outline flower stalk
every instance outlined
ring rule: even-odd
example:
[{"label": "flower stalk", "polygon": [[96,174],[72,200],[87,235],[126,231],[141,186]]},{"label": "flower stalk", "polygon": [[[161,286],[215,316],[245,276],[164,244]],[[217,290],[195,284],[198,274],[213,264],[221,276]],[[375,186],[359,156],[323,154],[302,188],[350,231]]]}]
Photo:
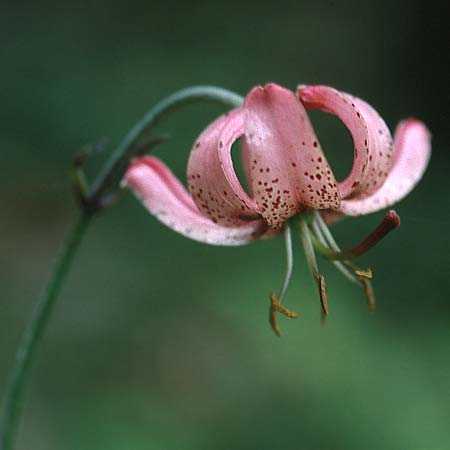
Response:
[{"label": "flower stalk", "polygon": [[60,255],[55,264],[47,285],[42,292],[38,300],[30,321],[22,337],[15,359],[14,367],[11,373],[9,382],[6,389],[6,396],[4,402],[4,407],[0,430],[0,450],[8,450],[13,448],[16,431],[23,404],[23,398],[25,383],[29,376],[30,369],[38,347],[47,325],[68,272],[90,221],[91,216],[81,213],[74,227],[68,236]]},{"label": "flower stalk", "polygon": [[99,211],[111,205],[118,191],[123,176],[132,158],[143,153],[162,141],[149,137],[154,128],[165,118],[180,107],[197,102],[208,101],[218,102],[229,108],[234,108],[241,105],[243,100],[239,95],[221,88],[210,86],[196,86],[179,91],[163,100],[154,107],[132,128],[107,161],[90,187],[83,171],[83,167],[90,154],[84,150],[73,162],[73,175],[75,183],[75,194],[81,209],[81,214],[63,246],[60,256],[54,266],[47,284],[37,302],[36,307],[22,337],[15,359],[9,382],[6,388],[0,425],[0,450],[13,450],[23,403],[24,388],[29,377],[31,367],[42,337],[48,324],[59,294],[83,237],[92,218]]},{"label": "flower stalk", "polygon": [[108,160],[91,187],[88,200],[91,209],[102,209],[105,205],[104,200],[109,197],[120,187],[120,183],[129,165],[130,160],[134,157],[144,153],[148,148],[143,141],[161,121],[179,108],[196,102],[209,101],[220,103],[227,107],[234,108],[242,104],[243,98],[237,94],[228,90],[212,86],[194,86],[177,92],[164,99],[146,113],[140,121],[136,123],[116,149]]}]

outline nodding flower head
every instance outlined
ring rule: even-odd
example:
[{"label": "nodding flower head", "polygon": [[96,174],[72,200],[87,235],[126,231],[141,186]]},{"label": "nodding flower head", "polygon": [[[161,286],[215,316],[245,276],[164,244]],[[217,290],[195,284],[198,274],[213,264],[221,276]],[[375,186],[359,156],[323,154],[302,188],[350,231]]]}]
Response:
[{"label": "nodding flower head", "polygon": [[[203,131],[193,145],[187,167],[188,192],[160,160],[152,156],[139,157],[132,162],[124,178],[124,185],[130,188],[154,216],[178,233],[195,240],[214,245],[239,245],[284,233],[287,246],[287,273],[279,295],[271,294],[270,314],[272,327],[279,334],[275,313],[280,312],[290,317],[297,317],[281,303],[292,271],[291,223],[298,224],[308,262],[317,284],[322,307],[322,318],[328,313],[324,278],[318,271],[313,247],[333,262],[342,273],[364,288],[372,309],[374,304],[373,293],[370,283],[371,272],[357,267],[350,260],[366,251],[400,223],[396,212],[390,211],[375,231],[353,249],[340,252],[326,225],[340,217],[368,214],[391,206],[409,193],[420,179],[427,165],[430,154],[430,134],[423,123],[412,118],[399,123],[393,138],[384,121],[370,105],[360,99],[327,86],[300,86],[296,94],[276,84],[269,84],[264,88],[256,87],[247,94],[242,106],[219,117]],[[307,109],[319,109],[337,116],[349,130],[354,142],[352,170],[342,182],[336,181],[307,114]],[[250,194],[243,188],[236,174],[231,156],[232,144],[242,137],[241,147],[244,171]]]}]

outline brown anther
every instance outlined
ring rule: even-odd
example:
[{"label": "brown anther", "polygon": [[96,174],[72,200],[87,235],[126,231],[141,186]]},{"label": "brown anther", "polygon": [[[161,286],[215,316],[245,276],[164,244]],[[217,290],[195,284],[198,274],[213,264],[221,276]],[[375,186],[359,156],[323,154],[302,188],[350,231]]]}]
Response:
[{"label": "brown anther", "polygon": [[325,282],[323,275],[318,275],[317,281],[318,283],[320,300],[323,314],[326,316],[330,313],[329,312],[327,300],[327,296]]},{"label": "brown anther", "polygon": [[283,305],[281,303],[278,299],[273,291],[270,294],[270,299],[271,303],[269,313],[269,320],[271,327],[276,335],[279,336],[281,335],[280,329],[276,320],[276,313],[278,312],[290,318],[297,318],[298,314],[290,310]]},{"label": "brown anther", "polygon": [[374,278],[373,277],[373,273],[371,269],[370,268],[366,269],[362,269],[356,265],[351,262],[347,260],[342,262],[348,267],[353,270],[356,276],[365,278],[370,279]]},{"label": "brown anther", "polygon": [[368,307],[370,312],[374,312],[376,307],[376,304],[374,292],[371,282],[366,278],[362,277],[359,277],[360,281],[362,282],[367,300]]},{"label": "brown anther", "polygon": [[372,279],[373,277],[373,273],[371,269],[370,268],[368,269],[357,269],[356,268],[355,273],[358,277],[362,277],[368,279]]},{"label": "brown anther", "polygon": [[276,313],[275,309],[271,306],[269,310],[269,321],[272,329],[277,336],[280,336],[281,334],[280,329],[276,320]]}]

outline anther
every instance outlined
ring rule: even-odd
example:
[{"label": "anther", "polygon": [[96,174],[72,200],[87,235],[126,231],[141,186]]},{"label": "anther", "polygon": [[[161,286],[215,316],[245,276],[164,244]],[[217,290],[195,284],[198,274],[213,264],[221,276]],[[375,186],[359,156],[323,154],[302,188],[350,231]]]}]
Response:
[{"label": "anther", "polygon": [[371,269],[370,268],[365,270],[361,269],[357,269],[355,270],[355,274],[360,277],[371,279],[373,278],[373,273]]},{"label": "anther", "polygon": [[356,265],[349,261],[343,261],[344,264],[348,267],[353,270],[356,276],[365,278],[370,279],[374,278],[373,277],[373,273],[371,269],[370,268],[366,269],[362,269]]},{"label": "anther", "polygon": [[326,317],[328,316],[329,312],[327,300],[327,297],[325,285],[325,280],[323,276],[319,275],[317,279],[318,282],[319,294],[321,305],[321,310],[320,323],[322,327],[325,325]]},{"label": "anther", "polygon": [[318,280],[319,293],[322,310],[325,316],[329,314],[329,312],[327,300],[327,296],[325,283],[325,279],[322,274],[318,276]]},{"label": "anther", "polygon": [[367,300],[368,307],[370,312],[374,312],[376,307],[375,297],[373,288],[371,283],[367,278],[361,277],[360,276],[360,281],[362,282]]},{"label": "anther", "polygon": [[278,312],[290,318],[297,318],[298,314],[290,310],[280,303],[280,302],[273,291],[270,294],[270,301],[271,303],[269,313],[269,318],[270,324],[273,330],[277,336],[280,336],[280,329],[277,323],[276,318],[276,313]]}]

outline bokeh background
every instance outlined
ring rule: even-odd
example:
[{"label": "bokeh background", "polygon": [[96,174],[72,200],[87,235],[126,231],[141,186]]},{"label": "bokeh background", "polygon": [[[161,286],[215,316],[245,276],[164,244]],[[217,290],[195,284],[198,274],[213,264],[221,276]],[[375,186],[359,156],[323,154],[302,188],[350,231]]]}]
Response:
[{"label": "bokeh background", "polygon": [[[276,339],[267,323],[268,291],[279,288],[284,271],[283,240],[277,239],[238,248],[212,247],[192,242],[167,229],[150,216],[130,194],[93,221],[75,261],[42,344],[28,389],[17,449],[26,450],[281,449],[290,450],[441,450],[450,448],[449,211],[449,44],[446,2],[398,1],[316,1],[276,2],[152,1],[2,2],[0,18],[0,101],[1,212],[0,217],[0,384],[1,394],[22,332],[65,235],[77,213],[68,175],[73,155],[86,144],[109,137],[108,149],[89,163],[91,176],[127,131],[152,105],[175,90],[195,84],[214,84],[245,94],[253,85],[274,81],[294,89],[297,83],[325,83],[356,94],[374,105],[393,129],[399,120],[411,115],[426,121],[433,134],[433,156],[428,170],[418,188],[397,207],[403,225],[360,261],[374,269],[378,308],[375,315],[368,314],[362,292],[342,278],[325,260],[318,261],[327,278],[331,314],[324,329],[320,327],[318,300],[297,237],[295,241],[295,273],[285,302],[301,315],[296,321],[280,318],[283,336]],[[155,151],[183,178],[190,145],[207,123],[223,110],[216,105],[196,105],[179,112],[159,128],[172,139]],[[311,115],[324,150],[341,178],[351,165],[351,139],[336,118],[317,113]],[[381,213],[336,224],[334,233],[343,246],[354,244],[378,223]]]}]

